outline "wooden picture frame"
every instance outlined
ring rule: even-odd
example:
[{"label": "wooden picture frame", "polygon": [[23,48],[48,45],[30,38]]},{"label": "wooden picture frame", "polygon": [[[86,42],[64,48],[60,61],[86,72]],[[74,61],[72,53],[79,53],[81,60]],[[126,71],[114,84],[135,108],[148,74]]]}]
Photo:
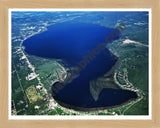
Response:
[{"label": "wooden picture frame", "polygon": [[[104,127],[102,128],[111,127],[120,127],[118,128],[130,127],[132,128],[137,127],[152,128],[150,127],[156,128],[160,127],[160,118],[159,120],[160,112],[160,89],[159,85],[160,85],[159,73],[160,69],[158,64],[160,64],[159,53],[159,49],[158,51],[160,39],[159,35],[160,33],[160,16],[159,18],[160,12],[160,0],[143,0],[139,1],[137,0],[133,1],[125,0],[119,0],[111,1],[107,0],[99,1],[89,0],[91,1],[73,0],[75,1],[55,0],[51,1],[47,0],[34,0],[36,1],[31,0],[25,1],[27,0],[0,0],[0,86],[1,84],[0,93],[0,102],[1,100],[0,109],[0,128],[8,128],[12,127],[21,128],[21,127],[25,128],[30,127],[30,128],[41,127],[51,128],[52,127],[75,127],[79,128],[84,127],[90,128],[91,127]],[[131,8],[135,9],[144,8],[151,9],[152,15],[152,26],[152,42],[152,71],[151,75],[152,83],[152,108],[152,119],[147,120],[143,119],[139,119],[135,120],[131,119],[127,120],[112,120],[108,119],[102,120],[48,120],[9,120],[8,112],[9,86],[8,88],[9,80],[8,82],[9,76],[8,77],[9,69],[9,60],[8,62],[9,54],[8,50],[9,46],[8,44],[9,40],[9,10],[11,8],[54,8],[109,8]]]}]

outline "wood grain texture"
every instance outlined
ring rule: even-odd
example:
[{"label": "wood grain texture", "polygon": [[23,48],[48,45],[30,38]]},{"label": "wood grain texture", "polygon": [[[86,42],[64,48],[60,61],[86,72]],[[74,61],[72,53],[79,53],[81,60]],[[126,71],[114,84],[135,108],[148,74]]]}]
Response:
[{"label": "wood grain texture", "polygon": [[[0,103],[0,128],[58,128],[93,128],[97,127],[106,128],[122,128],[126,127],[135,128],[160,128],[160,70],[160,49],[159,51],[160,45],[160,0],[103,0],[0,0]],[[34,120],[8,120],[8,40],[8,9],[11,8],[151,8],[152,10],[152,120],[73,120]]]}]

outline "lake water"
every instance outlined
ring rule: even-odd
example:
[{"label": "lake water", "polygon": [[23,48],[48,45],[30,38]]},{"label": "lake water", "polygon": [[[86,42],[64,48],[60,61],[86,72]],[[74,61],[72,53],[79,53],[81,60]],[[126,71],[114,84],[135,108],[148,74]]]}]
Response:
[{"label": "lake water", "polygon": [[[25,40],[23,44],[25,47],[25,52],[31,55],[35,55],[41,57],[49,58],[54,59],[61,59],[65,62],[71,66],[75,66],[82,60],[82,56],[88,55],[88,50],[92,51],[92,49],[96,48],[98,43],[105,43],[105,37],[111,33],[114,29],[101,26],[94,24],[75,22],[77,23],[71,22],[65,22],[63,23],[58,23],[54,25],[48,27],[48,30],[39,34],[33,36]],[[117,89],[103,89],[99,96],[99,98],[96,102],[93,98],[90,93],[89,86],[89,82],[94,79],[98,77],[103,76],[106,72],[110,70],[113,65],[117,62],[117,58],[118,57],[114,56],[107,48],[99,54],[79,73],[79,77],[75,78],[54,96],[54,99],[61,102],[66,104],[84,108],[108,107],[119,105],[124,103],[132,99],[137,98],[137,94],[134,92],[125,90]],[[117,39],[121,36],[122,35],[118,35]]]}]

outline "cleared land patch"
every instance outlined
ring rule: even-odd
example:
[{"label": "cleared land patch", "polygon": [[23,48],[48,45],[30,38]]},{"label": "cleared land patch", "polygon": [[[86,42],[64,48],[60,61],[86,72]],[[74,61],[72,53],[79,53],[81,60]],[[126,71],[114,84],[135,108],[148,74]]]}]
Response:
[{"label": "cleared land patch", "polygon": [[30,103],[32,103],[38,100],[39,99],[43,99],[43,97],[38,95],[36,88],[35,89],[34,85],[31,86],[26,89],[26,94],[28,99]]}]

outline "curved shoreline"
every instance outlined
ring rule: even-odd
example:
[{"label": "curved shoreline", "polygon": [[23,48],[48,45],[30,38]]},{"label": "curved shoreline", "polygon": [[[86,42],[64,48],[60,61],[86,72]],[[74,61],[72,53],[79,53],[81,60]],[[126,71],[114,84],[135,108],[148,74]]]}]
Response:
[{"label": "curved shoreline", "polygon": [[[83,108],[74,106],[67,104],[61,102],[56,100],[59,104],[68,108],[68,107],[71,108],[78,109],[84,111],[88,110],[89,109],[92,111],[95,110],[99,109],[97,110],[102,109],[111,108],[125,104],[125,103],[135,99],[136,98],[132,98],[126,101],[121,104],[113,106],[107,107],[109,106],[105,107],[100,107],[92,108]],[[43,56],[42,58],[44,58]],[[23,40],[23,42],[24,42],[24,41]],[[53,87],[53,86],[52,85],[52,87]]]},{"label": "curved shoreline", "polygon": [[87,108],[79,107],[72,105],[67,104],[60,101],[56,100],[57,103],[64,107],[69,109],[73,109],[77,111],[93,111],[102,110],[116,108],[124,105],[130,102],[139,98],[137,94],[136,92],[137,98],[133,98],[123,103],[118,105],[105,107],[101,107]]},{"label": "curved shoreline", "polygon": [[[89,108],[79,107],[69,104],[63,102],[55,99],[54,97],[55,95],[55,93],[53,93],[54,87],[52,84],[51,90],[52,96],[55,100],[55,101],[63,107],[70,109],[73,109],[79,111],[94,111],[99,110],[110,109],[115,108],[120,106],[124,106],[123,105],[128,103],[139,98],[138,94],[137,93],[138,92],[135,92],[136,94],[136,98],[132,98],[128,100],[117,105],[102,107],[97,107]],[[114,65],[105,75],[107,76],[112,74],[113,76],[113,81],[114,79],[114,75],[113,71],[114,72],[116,67],[118,66],[120,62],[118,58],[117,60],[117,61]],[[117,86],[123,90],[127,90],[133,92],[135,91],[133,91],[126,89],[122,89],[121,86],[120,86],[115,82],[114,82]],[[55,81],[54,85],[56,83]],[[117,58],[119,57],[115,57]]]}]

